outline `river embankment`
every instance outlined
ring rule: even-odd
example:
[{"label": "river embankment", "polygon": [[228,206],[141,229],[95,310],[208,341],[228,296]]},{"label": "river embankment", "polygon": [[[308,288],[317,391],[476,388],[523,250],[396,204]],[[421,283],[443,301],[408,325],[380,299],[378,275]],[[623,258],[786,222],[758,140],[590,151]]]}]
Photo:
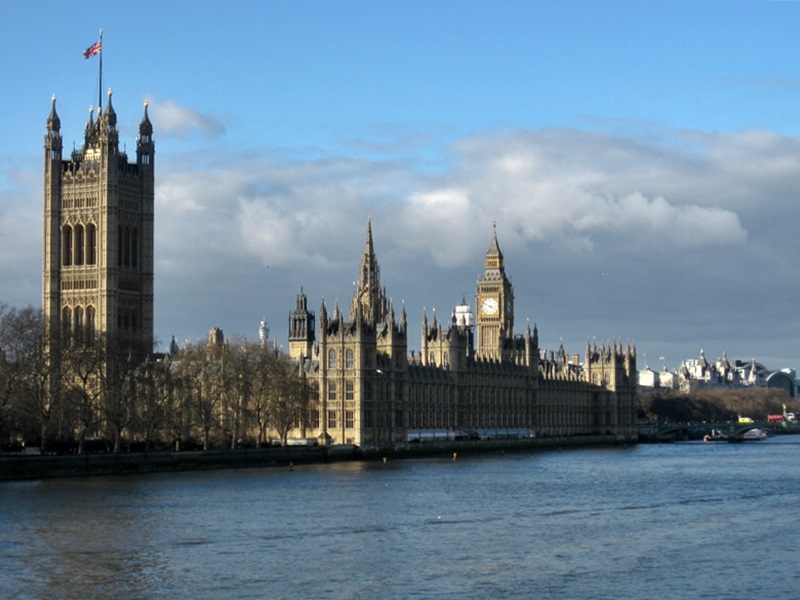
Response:
[{"label": "river embankment", "polygon": [[0,481],[108,475],[116,475],[240,468],[291,468],[297,465],[359,460],[381,460],[430,457],[443,455],[454,456],[469,454],[592,446],[634,444],[637,439],[606,435],[590,436],[558,437],[519,440],[490,440],[411,443],[390,448],[362,448],[354,446],[294,446],[248,449],[166,452],[153,452],[64,455],[0,455]]}]

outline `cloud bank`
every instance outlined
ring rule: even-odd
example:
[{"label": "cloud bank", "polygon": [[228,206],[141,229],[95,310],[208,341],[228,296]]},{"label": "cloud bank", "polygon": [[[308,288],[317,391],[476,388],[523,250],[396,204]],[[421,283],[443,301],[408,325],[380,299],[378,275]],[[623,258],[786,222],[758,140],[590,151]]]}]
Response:
[{"label": "cloud bank", "polygon": [[[798,274],[796,183],[800,178],[799,140],[764,131],[729,133],[671,131],[632,136],[573,129],[487,131],[460,139],[441,150],[448,156],[433,169],[388,153],[373,157],[343,155],[308,158],[286,157],[270,149],[221,149],[159,153],[156,199],[156,329],[161,341],[201,338],[212,325],[255,338],[258,321],[266,315],[278,343],[285,343],[287,318],[302,287],[314,308],[323,300],[348,306],[363,247],[367,221],[371,217],[384,285],[396,304],[404,302],[410,319],[409,348],[416,348],[423,307],[446,317],[463,296],[471,302],[494,222],[515,288],[518,331],[528,319],[539,324],[544,345],[554,347],[562,339],[577,353],[588,338],[636,341],[642,354],[671,355],[672,365],[700,350],[778,361],[774,366],[800,366],[794,335],[799,325],[793,297]],[[163,100],[153,118],[160,136],[223,136],[223,122]],[[18,278],[20,263],[39,275],[39,245],[26,236],[0,247],[1,276]],[[40,219],[40,189],[31,185],[27,202],[3,202],[0,227],[5,232]],[[5,300],[14,304],[38,303],[38,297],[8,293]]]}]

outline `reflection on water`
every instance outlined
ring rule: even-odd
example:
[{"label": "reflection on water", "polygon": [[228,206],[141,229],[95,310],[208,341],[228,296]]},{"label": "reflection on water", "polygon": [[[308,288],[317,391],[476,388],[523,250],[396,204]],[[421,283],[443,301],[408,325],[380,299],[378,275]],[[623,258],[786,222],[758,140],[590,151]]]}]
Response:
[{"label": "reflection on water", "polygon": [[268,469],[7,483],[0,485],[0,586],[3,597],[28,598],[122,597],[127,598],[219,598],[391,598],[488,597],[542,598],[739,597],[743,595],[793,597],[800,583],[794,565],[799,478],[793,473],[800,440],[787,436],[752,445],[690,444],[459,457],[458,461],[439,459],[304,466],[290,470]]}]

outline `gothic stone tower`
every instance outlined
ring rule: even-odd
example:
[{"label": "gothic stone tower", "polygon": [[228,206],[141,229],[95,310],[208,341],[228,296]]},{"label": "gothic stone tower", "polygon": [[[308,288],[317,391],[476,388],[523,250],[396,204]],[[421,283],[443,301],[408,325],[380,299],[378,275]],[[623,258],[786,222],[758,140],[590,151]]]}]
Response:
[{"label": "gothic stone tower", "polygon": [[95,119],[92,110],[86,126],[84,145],[67,159],[62,159],[62,136],[54,97],[45,135],[44,194],[43,310],[48,327],[91,333],[95,332],[121,336],[143,342],[147,351],[152,351],[153,333],[154,198],[154,153],[153,130],[145,104],[143,118],[139,126],[136,161],[129,163],[127,155],[119,150],[117,119],[109,91],[106,111],[98,110]]},{"label": "gothic stone tower", "polygon": [[512,285],[505,273],[504,266],[504,259],[497,240],[496,225],[494,225],[492,239],[485,257],[485,266],[483,275],[478,281],[476,294],[478,346],[477,353],[478,358],[502,360],[505,341],[513,338],[514,312],[514,298]]}]

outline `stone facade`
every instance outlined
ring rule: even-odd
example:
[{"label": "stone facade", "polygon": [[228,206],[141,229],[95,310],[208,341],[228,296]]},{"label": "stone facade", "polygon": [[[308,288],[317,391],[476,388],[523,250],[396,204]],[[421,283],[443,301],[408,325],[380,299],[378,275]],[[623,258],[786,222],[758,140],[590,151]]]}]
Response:
[{"label": "stone facade", "polygon": [[145,105],[137,142],[135,162],[129,162],[126,154],[119,149],[117,119],[109,90],[107,110],[98,109],[96,117],[91,110],[86,127],[83,147],[64,160],[60,124],[54,96],[45,136],[44,193],[43,310],[47,325],[81,331],[137,336],[152,350],[153,330],[154,211],[154,154],[153,129]]},{"label": "stone facade", "polygon": [[524,335],[514,333],[514,296],[494,229],[476,294],[477,318],[463,301],[446,324],[423,314],[420,354],[408,353],[408,325],[404,306],[397,315],[380,284],[380,272],[373,246],[372,228],[370,223],[357,287],[346,319],[337,305],[330,314],[323,300],[320,310],[318,340],[315,329],[315,315],[307,309],[307,299],[302,290],[289,320],[289,353],[317,389],[319,399],[290,435],[298,437],[315,437],[325,443],[378,447],[407,443],[411,431],[423,430],[471,435],[477,432],[534,431],[541,436],[609,434],[624,438],[635,435],[636,353],[632,347],[588,345],[582,365],[575,354],[570,361],[563,348],[549,357],[540,357],[537,328],[527,325]]}]

